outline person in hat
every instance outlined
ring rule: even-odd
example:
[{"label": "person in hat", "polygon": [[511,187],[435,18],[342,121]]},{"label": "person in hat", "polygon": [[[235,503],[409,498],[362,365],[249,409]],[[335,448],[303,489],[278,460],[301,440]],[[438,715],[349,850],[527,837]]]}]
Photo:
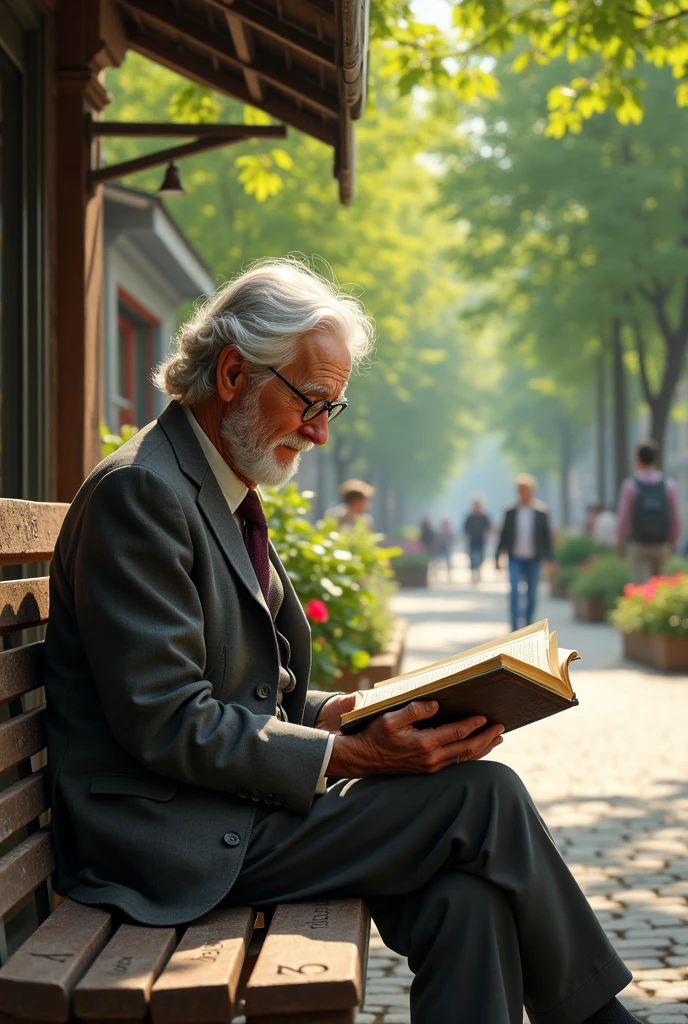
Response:
[{"label": "person in hat", "polygon": [[351,479],[346,481],[340,486],[339,491],[341,502],[328,511],[327,515],[335,519],[341,528],[351,528],[362,521],[368,529],[374,530],[374,520],[369,511],[372,497],[375,493],[375,487],[361,480]]}]

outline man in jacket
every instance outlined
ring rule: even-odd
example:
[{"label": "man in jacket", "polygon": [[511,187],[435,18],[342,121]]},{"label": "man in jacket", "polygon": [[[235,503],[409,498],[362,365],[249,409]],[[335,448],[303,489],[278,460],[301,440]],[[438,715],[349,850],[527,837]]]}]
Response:
[{"label": "man in jacket", "polygon": [[[496,565],[499,570],[501,553],[507,552],[509,564],[511,626],[514,631],[534,621],[541,561],[553,561],[552,537],[547,511],[541,503],[535,501],[536,481],[528,474],[520,474],[516,479],[518,502],[506,510],[503,526],[497,550]],[[522,613],[520,589],[522,580],[525,584],[526,594],[524,617]]]},{"label": "man in jacket", "polygon": [[415,1024],[462,1019],[475,1024],[521,1024],[524,1001],[536,1024],[622,1024],[634,1020],[613,996],[631,979],[566,866],[518,777],[503,765],[479,760],[501,742],[501,727],[476,714],[465,721],[418,730],[414,724],[435,715],[437,704],[423,701],[382,716],[356,736],[339,735],[340,714],[354,706],[356,696],[307,691],[310,659],[309,627],[287,573],[271,544],[256,484],[279,484],[294,472],[301,452],[328,439],[328,422],[343,410],[351,364],[369,348],[371,327],[358,304],[291,261],[261,264],[226,287],[181,330],[175,352],[157,375],[172,401],[162,416],[100,465],[83,485],[66,518],[51,567],[51,618],[44,650],[57,892],[84,903],[114,906],[139,922],[165,926],[191,921],[219,904],[262,906],[337,893],[365,896],[386,943],[408,955],[415,978],[410,999]]}]

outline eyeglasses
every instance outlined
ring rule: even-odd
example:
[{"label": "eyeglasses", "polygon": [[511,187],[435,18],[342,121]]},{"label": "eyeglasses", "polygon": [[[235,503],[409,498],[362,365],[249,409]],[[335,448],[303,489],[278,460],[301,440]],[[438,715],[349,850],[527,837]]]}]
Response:
[{"label": "eyeglasses", "polygon": [[272,367],[268,367],[285,385],[305,403],[305,407],[301,415],[302,422],[308,422],[314,419],[326,410],[328,422],[332,420],[342,412],[348,405],[347,400],[340,400],[335,402],[325,399],[321,399],[313,401],[309,399]]}]

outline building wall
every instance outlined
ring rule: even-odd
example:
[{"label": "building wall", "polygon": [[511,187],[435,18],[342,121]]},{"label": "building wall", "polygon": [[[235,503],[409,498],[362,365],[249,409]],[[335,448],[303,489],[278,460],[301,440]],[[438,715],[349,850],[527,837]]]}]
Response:
[{"label": "building wall", "polygon": [[[151,264],[145,261],[129,238],[120,235],[116,241],[106,244],[104,277],[105,283],[104,307],[105,325],[104,410],[105,420],[110,430],[115,430],[118,424],[119,408],[116,400],[119,370],[118,321],[118,289],[122,289],[160,321],[153,331],[153,365],[159,362],[168,354],[175,323],[174,318],[180,299]],[[159,415],[167,403],[167,398],[156,390],[153,402],[153,416]]]}]

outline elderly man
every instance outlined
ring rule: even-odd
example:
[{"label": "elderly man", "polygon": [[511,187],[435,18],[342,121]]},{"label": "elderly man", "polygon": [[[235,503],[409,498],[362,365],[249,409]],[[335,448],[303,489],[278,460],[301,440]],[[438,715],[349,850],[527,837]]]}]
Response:
[{"label": "elderly man", "polygon": [[81,488],[65,520],[51,568],[51,618],[45,648],[57,892],[84,903],[115,906],[138,922],[161,926],[189,922],[223,902],[267,907],[274,902],[333,894],[365,896],[386,943],[406,954],[416,976],[410,994],[415,1023],[521,1024],[523,1003],[538,1024],[612,1023],[633,1020],[613,997],[631,979],[566,867],[522,784],[508,768],[480,759],[501,741],[500,728],[480,718],[418,731],[413,725],[435,714],[435,703],[417,703],[381,717],[357,736],[340,736],[337,726],[356,696],[307,692],[310,654],[308,622],[269,538],[256,485],[282,483],[294,472],[301,452],[328,439],[328,422],[345,408],[344,392],[352,366],[369,348],[371,328],[359,305],[298,265],[279,261],[258,266],[228,285],[181,330],[176,350],[157,377],[173,400],[161,417],[98,467]]},{"label": "elderly man", "polygon": [[[554,557],[551,531],[547,510],[543,504],[535,500],[537,482],[530,474],[522,473],[516,479],[518,502],[507,508],[496,554],[496,569],[500,568],[500,556],[505,550],[508,554],[510,586],[510,607],[512,630],[516,631],[522,625],[528,625],[534,621],[541,561],[546,560],[551,563]],[[525,610],[521,607],[520,585],[523,580],[526,587]]]}]

